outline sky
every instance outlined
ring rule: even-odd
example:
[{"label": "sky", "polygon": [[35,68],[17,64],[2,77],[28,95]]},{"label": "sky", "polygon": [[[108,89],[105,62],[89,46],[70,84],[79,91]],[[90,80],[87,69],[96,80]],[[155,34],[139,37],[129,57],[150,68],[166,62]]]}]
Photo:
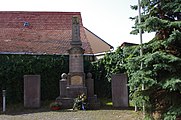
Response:
[{"label": "sky", "polygon": [[[134,25],[134,21],[130,21],[129,17],[133,17],[137,15],[139,11],[135,11],[130,8],[130,5],[135,5],[137,4],[137,0],[2,0],[0,6],[0,11],[45,11],[66,12],[81,12],[84,27],[85,27],[111,45],[115,48],[119,46],[124,42],[138,43],[139,45],[139,35],[131,35],[130,33],[132,29],[131,27]],[[147,42],[153,38],[153,34],[144,34],[143,37],[143,43]]]}]

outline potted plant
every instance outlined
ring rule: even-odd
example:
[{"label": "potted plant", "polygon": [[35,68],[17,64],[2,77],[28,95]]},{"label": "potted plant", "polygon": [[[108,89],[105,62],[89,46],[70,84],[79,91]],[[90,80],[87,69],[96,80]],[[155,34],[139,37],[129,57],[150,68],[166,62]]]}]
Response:
[{"label": "potted plant", "polygon": [[62,103],[60,102],[55,101],[50,104],[50,109],[55,111],[56,110],[60,110]]}]

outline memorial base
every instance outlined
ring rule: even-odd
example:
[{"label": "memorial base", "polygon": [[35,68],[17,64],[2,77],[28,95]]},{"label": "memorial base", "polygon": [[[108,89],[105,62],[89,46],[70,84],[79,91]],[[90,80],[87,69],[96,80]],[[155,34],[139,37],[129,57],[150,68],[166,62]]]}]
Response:
[{"label": "memorial base", "polygon": [[72,109],[74,103],[74,99],[72,98],[64,98],[58,97],[56,100],[61,102],[62,104],[61,108],[64,109]]},{"label": "memorial base", "polygon": [[82,86],[70,86],[66,87],[66,97],[59,97],[61,96],[57,97],[57,99],[56,100],[61,102],[62,104],[61,108],[66,109],[72,109],[73,107],[75,97],[76,98],[83,93],[87,95],[87,88]]},{"label": "memorial base", "polygon": [[82,94],[83,92],[86,96],[87,94],[87,88],[82,86],[68,86],[70,87],[66,87],[67,97],[70,98],[75,98]]},{"label": "memorial base", "polygon": [[88,97],[89,109],[91,109],[95,110],[100,109],[100,102],[97,97],[97,95],[96,95],[92,97]]}]

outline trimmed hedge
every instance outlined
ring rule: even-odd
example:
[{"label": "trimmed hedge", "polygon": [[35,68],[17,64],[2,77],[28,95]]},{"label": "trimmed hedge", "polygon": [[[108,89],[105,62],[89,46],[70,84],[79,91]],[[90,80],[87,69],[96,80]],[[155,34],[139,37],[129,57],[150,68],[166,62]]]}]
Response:
[{"label": "trimmed hedge", "polygon": [[[0,94],[2,97],[2,90],[6,88],[6,92],[7,102],[10,103],[18,103],[23,102],[24,90],[24,80],[23,76],[26,75],[41,75],[41,99],[42,101],[55,99],[55,98],[59,96],[59,81],[61,78],[61,74],[64,73],[68,73],[69,65],[69,59],[68,55],[29,55],[9,54],[3,54],[1,55],[0,56]],[[84,56],[84,72],[86,73],[91,72],[91,64],[89,58],[89,56]]]},{"label": "trimmed hedge", "polygon": [[7,97],[7,102],[12,103],[16,103],[23,102],[23,90],[24,92],[23,83],[24,79],[23,78],[24,75],[34,75],[36,74],[41,75],[41,100],[48,100],[55,99],[59,94],[59,80],[62,73],[68,73],[68,56],[56,55],[0,55],[0,83],[1,93],[3,89],[6,89]]}]

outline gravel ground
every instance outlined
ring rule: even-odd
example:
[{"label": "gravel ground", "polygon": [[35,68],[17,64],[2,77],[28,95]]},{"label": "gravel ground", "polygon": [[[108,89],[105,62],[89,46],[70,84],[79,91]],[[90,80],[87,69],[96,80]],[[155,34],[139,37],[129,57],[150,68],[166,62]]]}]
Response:
[{"label": "gravel ground", "polygon": [[29,110],[22,112],[13,113],[13,112],[8,113],[8,112],[5,114],[1,114],[0,116],[0,120],[140,120],[140,113],[135,112],[132,110],[113,110],[107,109],[109,110],[90,110],[84,111],[78,110],[80,111],[67,110],[53,111]]}]

